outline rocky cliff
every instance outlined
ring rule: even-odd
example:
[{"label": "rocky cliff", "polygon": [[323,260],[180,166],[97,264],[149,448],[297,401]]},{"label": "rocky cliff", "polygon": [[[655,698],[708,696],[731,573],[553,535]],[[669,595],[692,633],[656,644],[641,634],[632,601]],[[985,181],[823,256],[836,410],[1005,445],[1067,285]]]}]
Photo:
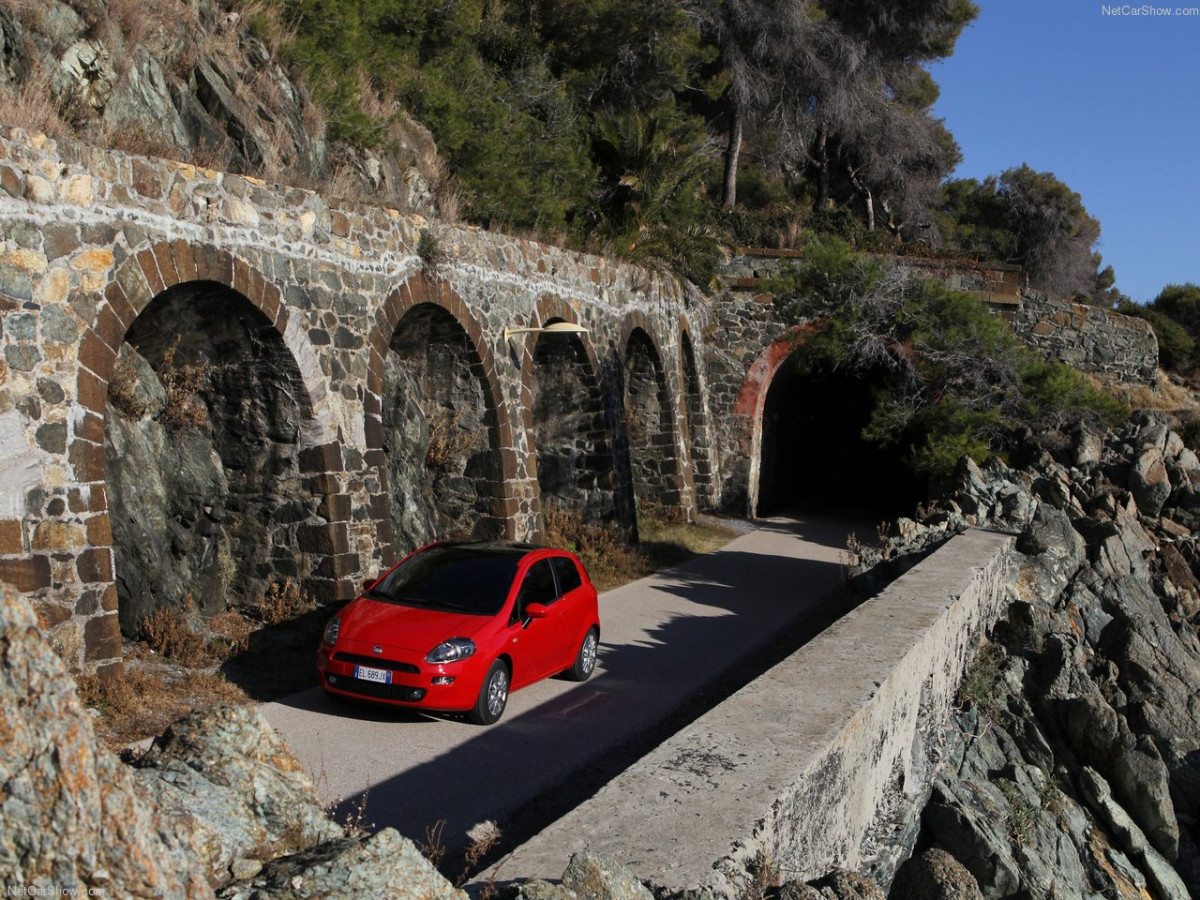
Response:
[{"label": "rocky cliff", "polygon": [[963,689],[945,760],[924,813],[913,862],[899,872],[892,897],[1200,897],[1200,694],[1200,547],[1200,460],[1159,417],[1140,413],[1124,431],[1103,436],[1084,431],[1052,451],[1028,439],[1019,464],[978,467],[966,461],[950,493],[916,519],[898,522],[893,538],[863,560],[879,578],[968,522],[1019,534],[1020,570],[1009,612],[980,652]]},{"label": "rocky cliff", "polygon": [[372,896],[436,900],[465,900],[410,842],[389,828],[368,837],[333,823],[319,803],[313,783],[265,721],[253,709],[218,706],[176,722],[137,762],[127,765],[97,743],[90,720],[63,665],[38,628],[32,608],[22,596],[6,588],[0,610],[0,884],[25,896],[99,896],[127,898],[277,898]]},{"label": "rocky cliff", "polygon": [[6,0],[0,4],[0,121],[60,137],[72,135],[88,144],[173,159],[296,186],[320,187],[327,195],[367,200],[407,212],[432,212],[445,177],[431,135],[424,127],[395,112],[374,150],[328,140],[325,116],[281,54],[282,24],[272,18],[275,7],[214,0]]}]

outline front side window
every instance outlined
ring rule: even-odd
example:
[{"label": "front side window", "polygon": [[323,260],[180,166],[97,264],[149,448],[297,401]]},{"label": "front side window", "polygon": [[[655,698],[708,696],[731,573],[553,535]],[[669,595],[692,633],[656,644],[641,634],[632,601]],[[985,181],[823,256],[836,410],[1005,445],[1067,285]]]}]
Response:
[{"label": "front side window", "polygon": [[514,611],[514,616],[517,620],[525,618],[525,610],[530,603],[549,605],[557,599],[557,592],[553,572],[550,565],[550,560],[540,560],[531,566],[523,579]]}]

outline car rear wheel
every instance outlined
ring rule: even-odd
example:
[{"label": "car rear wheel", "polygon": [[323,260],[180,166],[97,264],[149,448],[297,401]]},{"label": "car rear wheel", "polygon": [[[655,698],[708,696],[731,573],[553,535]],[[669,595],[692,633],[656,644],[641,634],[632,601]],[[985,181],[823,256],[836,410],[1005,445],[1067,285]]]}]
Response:
[{"label": "car rear wheel", "polygon": [[501,718],[506,707],[509,688],[509,670],[503,661],[496,660],[488,671],[475,704],[469,715],[471,720],[476,724],[487,725],[493,724]]},{"label": "car rear wheel", "polygon": [[571,680],[583,682],[588,679],[594,671],[597,659],[598,639],[597,631],[594,627],[588,631],[580,645],[574,664],[567,672],[568,676]]}]

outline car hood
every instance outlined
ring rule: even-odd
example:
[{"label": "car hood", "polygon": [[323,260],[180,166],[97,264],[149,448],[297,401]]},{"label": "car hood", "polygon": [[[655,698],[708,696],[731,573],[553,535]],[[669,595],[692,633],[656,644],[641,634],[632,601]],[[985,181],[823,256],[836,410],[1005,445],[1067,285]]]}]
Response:
[{"label": "car hood", "polygon": [[445,640],[452,637],[470,637],[489,621],[490,617],[435,610],[384,602],[361,596],[339,614],[342,621],[339,637],[339,644],[347,640],[418,652],[423,655]]}]

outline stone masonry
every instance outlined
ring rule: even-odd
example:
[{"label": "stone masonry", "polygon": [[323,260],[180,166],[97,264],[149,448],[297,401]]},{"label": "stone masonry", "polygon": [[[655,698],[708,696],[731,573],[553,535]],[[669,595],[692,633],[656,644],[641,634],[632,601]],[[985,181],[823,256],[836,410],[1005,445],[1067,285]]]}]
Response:
[{"label": "stone masonry", "polygon": [[1025,340],[1046,355],[1088,372],[1128,383],[1157,385],[1158,367],[1158,346],[1156,337],[1149,323],[1143,319],[1119,314],[1102,308],[1048,297],[1032,292],[1025,292],[1013,323],[1014,329]]}]

